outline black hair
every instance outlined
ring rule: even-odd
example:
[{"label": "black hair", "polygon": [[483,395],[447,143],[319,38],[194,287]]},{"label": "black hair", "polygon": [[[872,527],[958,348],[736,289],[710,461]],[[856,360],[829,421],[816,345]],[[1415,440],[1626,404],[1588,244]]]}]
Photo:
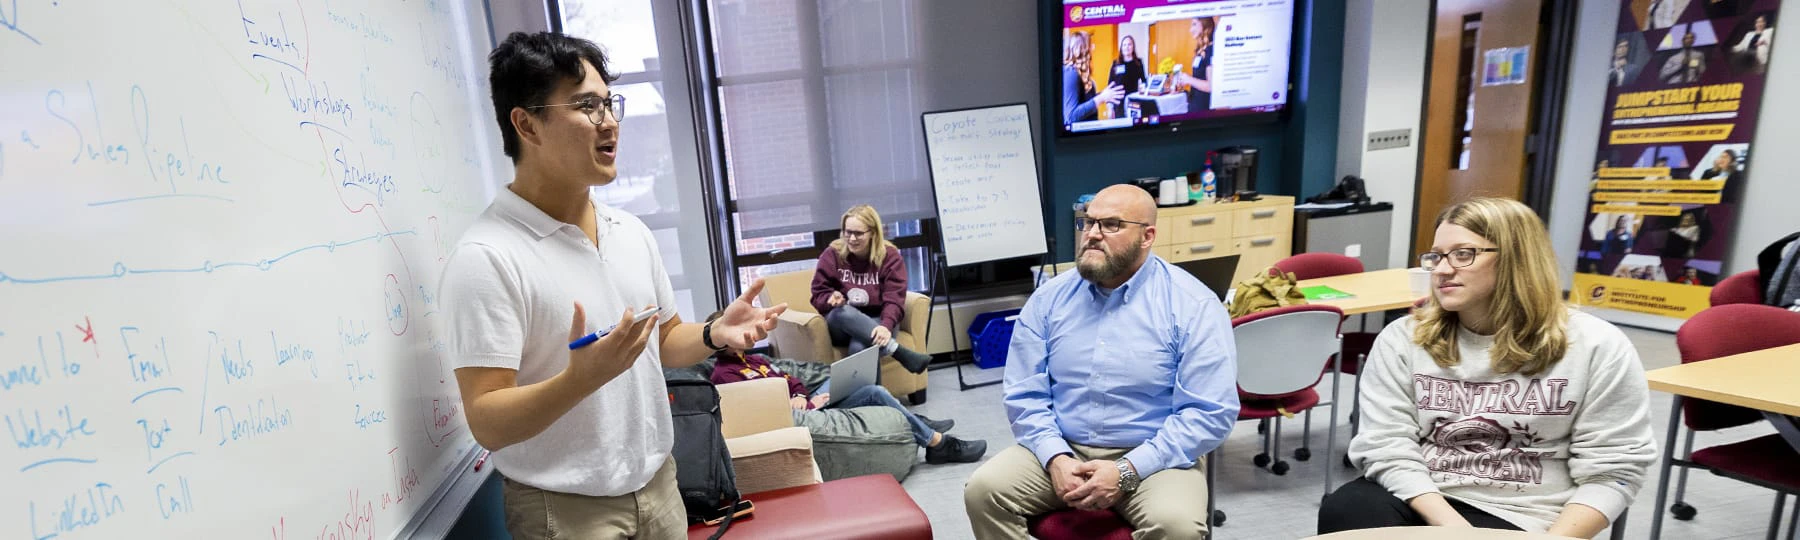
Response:
[{"label": "black hair", "polygon": [[610,85],[618,76],[609,71],[604,52],[592,41],[559,33],[545,32],[530,33],[513,32],[489,54],[491,94],[503,144],[503,152],[517,164],[520,152],[518,134],[510,118],[512,108],[543,105],[554,88],[564,80],[581,80],[585,75],[584,60],[596,67],[601,78]]}]

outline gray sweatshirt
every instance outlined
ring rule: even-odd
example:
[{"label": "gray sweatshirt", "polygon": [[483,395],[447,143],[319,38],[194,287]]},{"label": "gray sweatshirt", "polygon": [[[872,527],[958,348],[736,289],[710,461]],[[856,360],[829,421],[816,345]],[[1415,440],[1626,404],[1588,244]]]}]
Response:
[{"label": "gray sweatshirt", "polygon": [[1649,420],[1647,383],[1635,349],[1623,333],[1609,323],[1574,310],[1569,317],[1569,346],[1562,360],[1535,376],[1493,373],[1489,364],[1493,338],[1458,329],[1459,365],[1440,368],[1424,350],[1411,342],[1415,321],[1409,316],[1387,326],[1378,337],[1362,376],[1361,429],[1348,451],[1365,475],[1404,501],[1433,491],[1464,502],[1529,531],[1544,532],[1570,502],[1598,509],[1612,521],[1630,505],[1657,453]]}]

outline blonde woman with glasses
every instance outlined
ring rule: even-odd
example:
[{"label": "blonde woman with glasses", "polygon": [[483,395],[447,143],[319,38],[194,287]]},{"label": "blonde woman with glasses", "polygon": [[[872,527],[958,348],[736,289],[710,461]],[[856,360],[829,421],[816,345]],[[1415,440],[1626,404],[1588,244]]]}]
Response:
[{"label": "blonde woman with glasses", "polygon": [[1579,538],[1593,538],[1629,507],[1657,455],[1647,411],[1648,391],[1641,364],[1631,342],[1613,325],[1566,306],[1561,299],[1554,257],[1541,219],[1517,200],[1483,198],[1454,205],[1440,214],[1433,246],[1418,261],[1432,274],[1433,294],[1414,314],[1389,325],[1379,336],[1362,380],[1362,430],[1350,445],[1349,456],[1364,474],[1326,498],[1319,514],[1319,533],[1397,526],[1474,527],[1523,530]]},{"label": "blonde woman with glasses", "polygon": [[882,347],[884,356],[891,356],[910,372],[921,373],[928,367],[930,356],[901,346],[893,339],[895,330],[903,319],[908,277],[904,259],[893,244],[885,239],[880,215],[869,205],[859,205],[848,210],[841,218],[841,237],[831,243],[820,256],[811,287],[811,304],[818,313],[824,314],[833,345],[846,347],[851,355],[870,347]]}]

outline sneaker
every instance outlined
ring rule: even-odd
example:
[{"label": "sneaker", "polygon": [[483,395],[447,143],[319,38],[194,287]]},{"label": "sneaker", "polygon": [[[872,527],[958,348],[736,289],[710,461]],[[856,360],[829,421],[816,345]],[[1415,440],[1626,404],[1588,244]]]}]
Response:
[{"label": "sneaker", "polygon": [[987,446],[987,442],[980,440],[967,441],[943,434],[939,445],[926,448],[926,460],[927,464],[962,463],[972,463],[980,460],[984,456]]},{"label": "sneaker", "polygon": [[904,348],[898,348],[890,355],[897,361],[908,371],[914,373],[924,373],[933,358],[929,355]]},{"label": "sneaker", "polygon": [[930,418],[924,415],[915,414],[915,416],[929,427],[935,432],[940,433],[946,433],[955,426],[954,420],[949,419],[939,420]]}]

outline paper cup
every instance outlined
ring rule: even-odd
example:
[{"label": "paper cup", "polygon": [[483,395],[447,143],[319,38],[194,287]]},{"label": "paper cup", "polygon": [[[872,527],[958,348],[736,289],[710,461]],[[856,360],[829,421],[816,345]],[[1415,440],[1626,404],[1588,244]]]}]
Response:
[{"label": "paper cup", "polygon": [[1166,206],[1178,205],[1186,202],[1187,194],[1185,183],[1179,179],[1163,179],[1159,185],[1160,204]]},{"label": "paper cup", "polygon": [[1409,269],[1410,288],[1412,295],[1416,298],[1421,298],[1430,294],[1431,278],[1431,272],[1423,268],[1413,267]]}]

